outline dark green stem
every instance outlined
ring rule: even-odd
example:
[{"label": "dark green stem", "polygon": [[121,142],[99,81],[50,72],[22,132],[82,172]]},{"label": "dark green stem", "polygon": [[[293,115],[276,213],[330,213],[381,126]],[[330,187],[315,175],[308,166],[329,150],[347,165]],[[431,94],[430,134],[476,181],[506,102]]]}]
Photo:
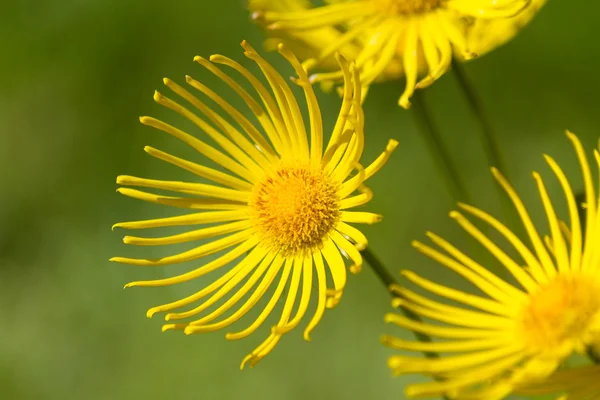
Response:
[{"label": "dark green stem", "polygon": [[589,348],[587,352],[587,354],[591,361],[596,364],[600,364],[600,355],[595,352],[592,348]]},{"label": "dark green stem", "polygon": [[456,77],[460,87],[463,92],[480,128],[478,132],[490,167],[495,167],[504,174],[508,176],[508,171],[498,145],[494,131],[483,109],[482,102],[479,97],[473,86],[469,80],[463,66],[460,62],[453,61],[452,68]]},{"label": "dark green stem", "polygon": [[416,92],[412,98],[414,114],[418,127],[427,145],[436,166],[444,180],[451,195],[455,201],[468,202],[469,197],[464,185],[454,165],[447,149],[443,142],[433,121],[430,113],[426,106],[423,96],[423,92]]},{"label": "dark green stem", "polygon": [[[388,270],[383,265],[379,259],[368,248],[360,252],[365,260],[371,267],[377,276],[387,289],[389,294],[393,296],[393,292],[389,289],[394,285],[398,286],[399,284]],[[417,322],[422,322],[422,319],[418,315],[403,307],[400,307],[400,310],[405,317]],[[429,336],[418,332],[412,332],[418,340],[424,342],[431,342],[432,340]],[[429,352],[424,352],[425,356],[429,358],[439,358],[438,354]]]},{"label": "dark green stem", "polygon": [[[452,65],[452,69],[462,91],[479,126],[477,132],[484,149],[487,161],[489,167],[495,167],[509,180],[509,172],[496,139],[496,136],[483,108],[482,102],[476,91],[470,81],[462,64],[454,60]],[[499,185],[495,185],[500,201],[504,216],[515,233],[521,238],[525,238],[526,234],[515,209],[503,190]]]},{"label": "dark green stem", "polygon": [[392,285],[398,285],[398,283],[390,272],[386,269],[378,258],[373,254],[369,248],[367,248],[363,250],[362,249],[361,253],[364,259],[371,267],[377,276],[387,289],[389,290]]},{"label": "dark green stem", "polygon": [[[364,259],[370,266],[380,280],[385,286],[390,295],[394,296],[394,294],[391,290],[391,287],[399,284],[390,272],[386,269],[378,258],[371,252],[368,247],[360,252]],[[403,307],[400,307],[400,312],[406,317],[416,322],[422,322],[422,319],[415,313]],[[419,332],[411,331],[418,340],[424,342],[432,342],[432,338],[427,335]],[[424,356],[431,359],[439,358],[438,354],[434,352],[423,352]],[[442,397],[443,400],[450,400],[445,394]]]}]

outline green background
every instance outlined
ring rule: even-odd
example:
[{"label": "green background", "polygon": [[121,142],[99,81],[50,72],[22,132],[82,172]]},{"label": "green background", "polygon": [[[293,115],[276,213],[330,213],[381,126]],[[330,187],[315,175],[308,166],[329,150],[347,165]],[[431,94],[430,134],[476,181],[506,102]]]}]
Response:
[{"label": "green background", "polygon": [[[242,0],[206,1],[24,0],[3,3],[0,15],[0,183],[0,317],[0,398],[5,399],[372,399],[401,399],[404,385],[419,377],[392,378],[385,361],[392,352],[378,343],[381,334],[411,335],[383,322],[383,314],[391,310],[388,295],[368,267],[358,276],[351,276],[341,305],[327,313],[308,344],[301,339],[301,329],[286,336],[272,353],[254,369],[238,370],[239,361],[268,334],[268,325],[245,341],[227,342],[221,332],[188,337],[174,332],[160,333],[160,318],[145,319],[146,308],[189,294],[190,287],[122,290],[126,281],[170,275],[196,264],[146,270],[107,262],[112,255],[150,254],[151,249],[136,250],[120,243],[123,232],[110,232],[114,222],[169,214],[170,210],[116,195],[115,177],[120,174],[167,179],[190,179],[187,174],[144,155],[143,146],[148,144],[179,155],[196,156],[165,135],[138,123],[138,115],[160,116],[177,125],[180,120],[151,101],[153,90],[162,86],[161,78],[166,75],[181,82],[185,73],[221,89],[212,76],[192,61],[194,55],[224,54],[247,64],[238,45],[243,38],[260,48],[262,33],[249,22]],[[543,162],[542,153],[553,154],[579,188],[581,180],[575,156],[563,132],[567,127],[577,133],[590,151],[600,133],[599,102],[598,4],[583,0],[551,1],[514,41],[465,66],[485,105],[509,165],[512,180],[540,223],[543,212],[529,171],[539,169],[547,178],[547,185],[562,208],[561,190]],[[364,228],[373,249],[395,274],[404,267],[457,286],[461,281],[412,249],[409,244],[430,229],[472,250],[465,236],[446,215],[453,206],[410,113],[395,106],[403,85],[401,81],[373,87],[365,107],[367,139],[364,161],[372,160],[391,137],[400,141],[400,146],[386,167],[369,182],[376,195],[367,209],[385,214],[381,224]],[[501,209],[476,135],[477,126],[451,72],[426,91],[426,99],[476,204],[498,214]],[[327,126],[331,127],[339,102],[336,95],[319,94]],[[288,69],[275,54],[267,56],[279,66]],[[170,253],[174,249],[155,249],[153,255]]]}]

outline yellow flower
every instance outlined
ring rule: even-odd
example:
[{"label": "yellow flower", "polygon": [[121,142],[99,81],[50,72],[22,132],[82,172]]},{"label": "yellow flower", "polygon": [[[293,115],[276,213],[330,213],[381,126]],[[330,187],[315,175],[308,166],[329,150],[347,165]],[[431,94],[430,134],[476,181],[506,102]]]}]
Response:
[{"label": "yellow flower", "polygon": [[[317,66],[327,70],[332,67],[331,56],[339,51],[348,58],[355,59],[361,74],[362,85],[369,86],[372,82],[394,79],[404,75],[406,79],[406,87],[398,103],[405,108],[410,106],[410,98],[416,89],[427,87],[444,74],[450,68],[453,53],[462,59],[470,59],[503,43],[515,35],[518,29],[529,21],[546,0],[343,0],[329,1],[327,5],[310,7],[311,2],[303,0],[249,0],[249,7],[255,19],[263,23],[274,36],[281,36],[300,46],[303,54],[311,53],[302,64],[310,70]],[[327,89],[344,78],[341,70],[335,69],[330,72],[318,73],[311,76],[311,82],[322,82]]]},{"label": "yellow flower", "polygon": [[[129,229],[209,225],[182,233],[158,238],[125,236],[124,243],[145,246],[189,243],[206,239],[211,240],[178,254],[157,259],[141,259],[114,257],[111,261],[140,266],[162,266],[196,260],[224,251],[196,269],[169,278],[132,282],[125,286],[155,287],[184,283],[213,272],[213,282],[183,299],[149,309],[146,316],[151,317],[158,312],[166,312],[165,321],[171,321],[197,317],[193,321],[165,324],[162,331],[173,329],[189,334],[219,330],[228,327],[249,312],[272,287],[276,286],[270,298],[256,319],[243,331],[225,334],[230,341],[247,337],[264,323],[286,291],[286,298],[279,320],[266,340],[243,360],[254,365],[273,349],[283,335],[296,327],[307,313],[311,292],[316,288],[317,306],[303,334],[306,341],[326,310],[339,303],[346,281],[346,271],[342,254],[352,261],[351,272],[358,273],[362,264],[361,250],[368,244],[365,236],[349,223],[376,223],[382,218],[378,215],[366,212],[348,211],[371,200],[372,192],[362,184],[381,168],[397,145],[392,139],[386,149],[372,164],[364,169],[359,163],[364,144],[364,119],[359,100],[361,91],[359,77],[353,65],[339,57],[345,84],[344,95],[339,116],[328,143],[324,146],[322,121],[318,103],[305,71],[290,50],[280,45],[279,52],[292,65],[298,77],[293,81],[303,89],[307,101],[310,130],[307,134],[301,110],[288,83],[250,46],[243,41],[244,54],[259,67],[267,81],[269,89],[239,63],[220,55],[212,55],[209,60],[197,56],[194,60],[221,80],[241,98],[258,122],[254,124],[240,111],[202,83],[188,76],[185,81],[194,90],[206,96],[224,112],[225,118],[185,88],[165,78],[165,85],[189,104],[188,108],[157,92],[153,95],[155,101],[189,120],[217,144],[218,148],[166,123],[150,117],[141,117],[141,122],[177,138],[223,168],[225,172],[182,159],[151,147],[144,148],[148,154],[197,175],[189,182],[155,180],[124,176],[117,177],[120,193],[139,200],[196,211],[188,214],[142,221],[119,223],[113,227]],[[149,188],[189,195],[184,197],[147,193],[127,186]],[[217,65],[228,68],[255,91],[255,96]],[[327,288],[327,269],[334,287]],[[198,183],[198,177],[215,184]],[[299,300],[292,316],[297,296]],[[185,311],[174,311],[189,306]]]},{"label": "yellow flower", "polygon": [[[430,375],[435,381],[410,385],[406,390],[409,397],[446,395],[455,399],[503,399],[518,385],[542,379],[552,373],[566,357],[575,352],[585,352],[587,347],[600,344],[600,249],[597,245],[600,234],[600,212],[588,160],[578,138],[568,131],[567,136],[573,144],[583,172],[586,213],[584,234],[572,188],[559,165],[549,156],[545,157],[565,195],[570,225],[558,218],[543,181],[537,172],[533,173],[547,218],[550,234],[542,239],[517,193],[499,172],[493,168],[493,175],[511,199],[522,221],[532,248],[524,243],[504,225],[489,214],[472,206],[459,204],[463,211],[486,224],[505,240],[497,244],[458,211],[452,211],[449,215],[507,269],[510,280],[503,280],[442,238],[432,233],[426,234],[439,249],[417,242],[412,243],[416,249],[468,280],[482,294],[473,294],[443,286],[409,271],[402,272],[409,281],[434,294],[451,300],[454,304],[446,304],[430,299],[405,288],[396,287],[396,304],[425,318],[442,323],[417,322],[395,314],[386,315],[386,320],[404,328],[429,335],[437,339],[432,343],[407,341],[388,336],[382,338],[385,344],[395,349],[424,352],[455,353],[435,359],[413,356],[395,355],[390,357],[389,365],[395,374],[418,373]],[[506,242],[512,246],[511,253],[518,254],[519,258],[513,258],[503,248]],[[596,149],[594,155],[600,168],[600,155]]]},{"label": "yellow flower", "polygon": [[567,393],[556,400],[600,400],[600,364],[563,370],[557,372],[544,381],[527,386],[519,390],[519,394],[532,395],[538,395],[552,393]]}]

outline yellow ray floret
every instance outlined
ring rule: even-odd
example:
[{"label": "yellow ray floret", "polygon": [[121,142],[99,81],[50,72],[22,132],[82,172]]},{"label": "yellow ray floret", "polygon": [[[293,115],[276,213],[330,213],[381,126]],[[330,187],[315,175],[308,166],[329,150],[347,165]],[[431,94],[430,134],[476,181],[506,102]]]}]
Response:
[{"label": "yellow ray floret", "polygon": [[581,367],[561,370],[552,375],[545,380],[527,385],[518,389],[518,394],[533,395],[540,395],[554,393],[563,395],[556,400],[596,400],[600,399],[600,365],[592,365]]},{"label": "yellow ray floret", "polygon": [[[196,175],[191,182],[146,179],[129,176],[118,176],[119,192],[130,198],[195,211],[181,215],[115,224],[113,228],[148,229],[163,227],[189,227],[187,231],[162,237],[124,236],[124,243],[142,246],[155,246],[206,241],[186,251],[155,259],[115,257],[111,261],[140,266],[161,266],[214,257],[195,269],[168,278],[131,282],[125,287],[151,287],[179,284],[212,274],[213,280],[185,298],[151,308],[147,313],[148,317],[164,312],[166,321],[180,321],[163,325],[163,330],[182,330],[186,335],[224,329],[245,316],[270,292],[270,299],[247,329],[225,335],[228,340],[242,339],[257,331],[285,296],[279,321],[273,326],[267,339],[244,359],[242,368],[247,361],[253,366],[272,350],[284,334],[297,327],[309,312],[312,297],[316,297],[316,307],[304,331],[304,337],[307,341],[327,309],[339,303],[346,281],[346,265],[343,255],[350,260],[349,271],[359,272],[363,261],[360,253],[367,245],[366,237],[349,223],[376,223],[381,215],[350,209],[366,204],[374,194],[363,184],[384,165],[398,144],[391,139],[384,152],[366,168],[359,163],[364,147],[364,117],[361,105],[361,84],[356,66],[338,55],[338,62],[344,78],[344,93],[340,113],[329,142],[325,144],[320,108],[306,71],[292,52],[282,45],[277,48],[295,71],[294,83],[303,90],[308,112],[307,124],[292,89],[281,75],[247,43],[243,42],[244,53],[261,71],[266,84],[239,63],[221,55],[214,55],[209,58],[195,57],[194,61],[213,74],[238,95],[249,110],[239,110],[204,84],[188,76],[186,88],[165,77],[165,86],[185,101],[185,106],[157,91],[153,97],[156,102],[172,110],[196,126],[212,144],[152,117],[141,117],[140,121],[180,140],[200,153],[199,160],[210,160],[223,170],[211,168],[150,147],[145,148],[146,153]],[[131,187],[173,192],[170,196],[151,193]],[[327,287],[328,274],[334,287]],[[256,122],[247,118],[250,113]]]},{"label": "yellow ray floret", "polygon": [[253,14],[253,18],[263,24],[272,36],[284,39],[304,56],[303,65],[308,69],[318,68],[330,72],[321,72],[310,75],[311,82],[321,82],[326,89],[343,79],[343,73],[332,61],[332,56],[338,51],[350,59],[354,59],[361,72],[362,84],[367,86],[376,81],[394,79],[402,75],[406,76],[406,86],[398,104],[407,109],[410,105],[410,98],[416,89],[427,87],[444,74],[450,66],[454,54],[461,60],[467,60],[486,52],[508,40],[537,13],[546,0],[341,0],[320,6],[314,5],[315,1],[293,0],[249,0],[249,7]]},{"label": "yellow ray floret", "polygon": [[[548,235],[542,236],[536,228],[523,202],[509,183],[496,169],[492,169],[493,175],[512,201],[524,226],[528,241],[524,242],[493,216],[472,206],[459,204],[461,211],[451,211],[450,216],[506,269],[510,279],[501,278],[444,239],[432,233],[427,234],[433,245],[416,242],[412,243],[417,250],[464,278],[474,286],[472,293],[453,289],[426,279],[410,271],[403,271],[404,277],[414,285],[450,302],[440,302],[403,287],[393,288],[398,297],[393,303],[431,322],[417,322],[396,314],[386,315],[386,320],[404,328],[431,336],[435,340],[429,343],[400,340],[390,336],[383,337],[384,344],[397,350],[440,353],[441,358],[429,359],[416,355],[392,355],[388,362],[394,374],[419,373],[432,377],[434,381],[409,385],[405,391],[408,397],[444,396],[460,399],[503,399],[519,387],[542,380],[553,373],[565,358],[575,352],[583,353],[600,346],[600,251],[597,243],[600,233],[600,203],[593,183],[591,168],[580,141],[573,133],[567,132],[581,166],[585,191],[585,204],[577,204],[573,189],[559,165],[550,156],[544,156],[563,191],[569,224],[560,219],[540,174],[534,171],[533,176],[540,195],[542,208],[547,218]],[[470,221],[467,215],[494,230],[503,240],[497,243]],[[600,171],[600,153],[594,149],[594,159]],[[579,207],[585,207],[585,217],[582,222],[579,215]]]}]

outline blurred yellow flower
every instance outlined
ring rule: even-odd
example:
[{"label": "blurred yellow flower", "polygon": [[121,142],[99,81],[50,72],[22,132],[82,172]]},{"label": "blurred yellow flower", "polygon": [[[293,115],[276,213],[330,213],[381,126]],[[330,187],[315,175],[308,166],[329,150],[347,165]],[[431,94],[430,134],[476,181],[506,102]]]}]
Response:
[{"label": "blurred yellow flower", "polygon": [[592,365],[588,366],[562,370],[555,373],[546,380],[519,389],[519,394],[532,395],[540,395],[552,393],[566,393],[557,399],[563,400],[600,400],[600,365]]},{"label": "blurred yellow flower", "polygon": [[[227,327],[247,314],[274,285],[271,297],[252,324],[240,332],[227,334],[226,338],[232,340],[247,337],[263,324],[283,295],[287,293],[280,318],[266,340],[243,360],[254,365],[273,349],[283,335],[296,327],[307,313],[312,290],[316,288],[317,306],[303,334],[306,341],[326,310],[339,303],[346,281],[346,268],[342,254],[352,261],[351,272],[358,272],[362,264],[361,250],[368,244],[365,236],[349,223],[376,223],[382,218],[375,213],[348,211],[370,201],[373,193],[362,184],[384,165],[397,143],[391,139],[386,149],[372,164],[364,169],[359,163],[364,147],[364,118],[360,103],[361,85],[354,65],[339,57],[339,64],[344,74],[344,95],[339,116],[329,141],[325,147],[320,109],[305,71],[290,50],[280,45],[279,52],[293,67],[298,77],[293,81],[303,89],[308,107],[310,130],[308,135],[300,108],[289,85],[250,45],[243,41],[244,54],[259,67],[270,89],[239,63],[220,55],[212,55],[209,60],[196,56],[195,61],[212,73],[237,94],[255,117],[257,125],[246,118],[243,113],[202,83],[186,76],[187,85],[207,97],[225,113],[225,118],[186,89],[165,77],[164,84],[195,109],[187,108],[157,92],[153,95],[155,101],[189,120],[215,142],[220,149],[166,123],[150,117],[141,117],[141,123],[158,129],[184,142],[228,172],[197,164],[150,147],[144,148],[148,154],[196,175],[190,182],[154,180],[125,176],[117,177],[120,193],[136,199],[200,212],[150,220],[120,223],[113,227],[129,229],[208,225],[202,228],[159,238],[125,236],[124,243],[142,246],[179,244],[212,239],[182,253],[157,259],[141,259],[114,257],[111,261],[140,266],[162,266],[195,260],[223,251],[225,252],[194,270],[170,278],[133,282],[125,286],[155,287],[187,282],[211,273],[216,274],[212,283],[183,299],[148,309],[148,318],[159,312],[167,312],[165,320],[170,321],[202,316],[193,321],[163,325],[163,330],[182,330],[187,334],[219,330]],[[260,101],[216,64],[229,68],[253,88]],[[127,186],[148,188],[187,194],[183,197],[148,193]],[[327,267],[334,287],[327,289]],[[198,177],[216,184],[197,183]],[[173,311],[186,306],[193,308],[183,311]],[[296,313],[292,315],[297,296]],[[236,307],[235,312],[222,317]]]},{"label": "blurred yellow flower", "polygon": [[263,24],[277,40],[283,40],[296,46],[305,60],[303,66],[309,70],[318,67],[332,72],[316,73],[310,77],[311,81],[323,83],[326,89],[343,79],[343,73],[332,64],[332,55],[339,51],[348,58],[355,60],[361,72],[361,80],[366,87],[375,81],[391,80],[404,75],[406,79],[405,89],[398,103],[405,108],[410,106],[410,98],[416,89],[427,87],[444,74],[450,66],[454,54],[461,59],[469,59],[486,52],[512,38],[520,28],[530,20],[547,0],[329,0],[322,6],[317,6],[306,0],[249,0],[249,7],[253,14],[253,18]]},{"label": "blurred yellow flower", "polygon": [[[504,225],[489,214],[469,205],[459,204],[462,210],[487,224],[509,243],[520,257],[516,260],[502,249],[505,243],[496,243],[458,211],[451,211],[450,216],[504,266],[511,276],[510,280],[503,280],[445,240],[431,232],[427,235],[439,249],[417,242],[412,243],[416,249],[463,277],[475,286],[481,294],[473,294],[444,286],[407,271],[402,272],[409,281],[436,295],[451,300],[451,305],[430,299],[405,288],[397,287],[395,304],[428,319],[442,323],[417,322],[395,314],[386,315],[386,320],[401,327],[426,334],[437,339],[431,343],[408,341],[388,336],[383,337],[384,344],[399,350],[445,353],[456,353],[435,359],[395,354],[389,358],[389,366],[395,374],[420,373],[433,377],[435,381],[409,385],[405,391],[409,397],[446,395],[451,398],[492,400],[505,398],[517,386],[542,379],[551,374],[565,358],[574,352],[584,353],[588,346],[600,345],[600,248],[597,244],[600,237],[600,212],[589,163],[581,144],[574,134],[566,133],[574,146],[583,173],[586,213],[584,233],[573,191],[563,171],[551,157],[544,156],[564,193],[570,221],[569,225],[558,218],[543,181],[537,172],[533,173],[547,218],[550,234],[541,238],[524,205],[513,188],[497,170],[492,170],[495,178],[509,196],[519,214],[533,248],[531,249]],[[595,162],[600,166],[600,154],[594,149]]]}]

